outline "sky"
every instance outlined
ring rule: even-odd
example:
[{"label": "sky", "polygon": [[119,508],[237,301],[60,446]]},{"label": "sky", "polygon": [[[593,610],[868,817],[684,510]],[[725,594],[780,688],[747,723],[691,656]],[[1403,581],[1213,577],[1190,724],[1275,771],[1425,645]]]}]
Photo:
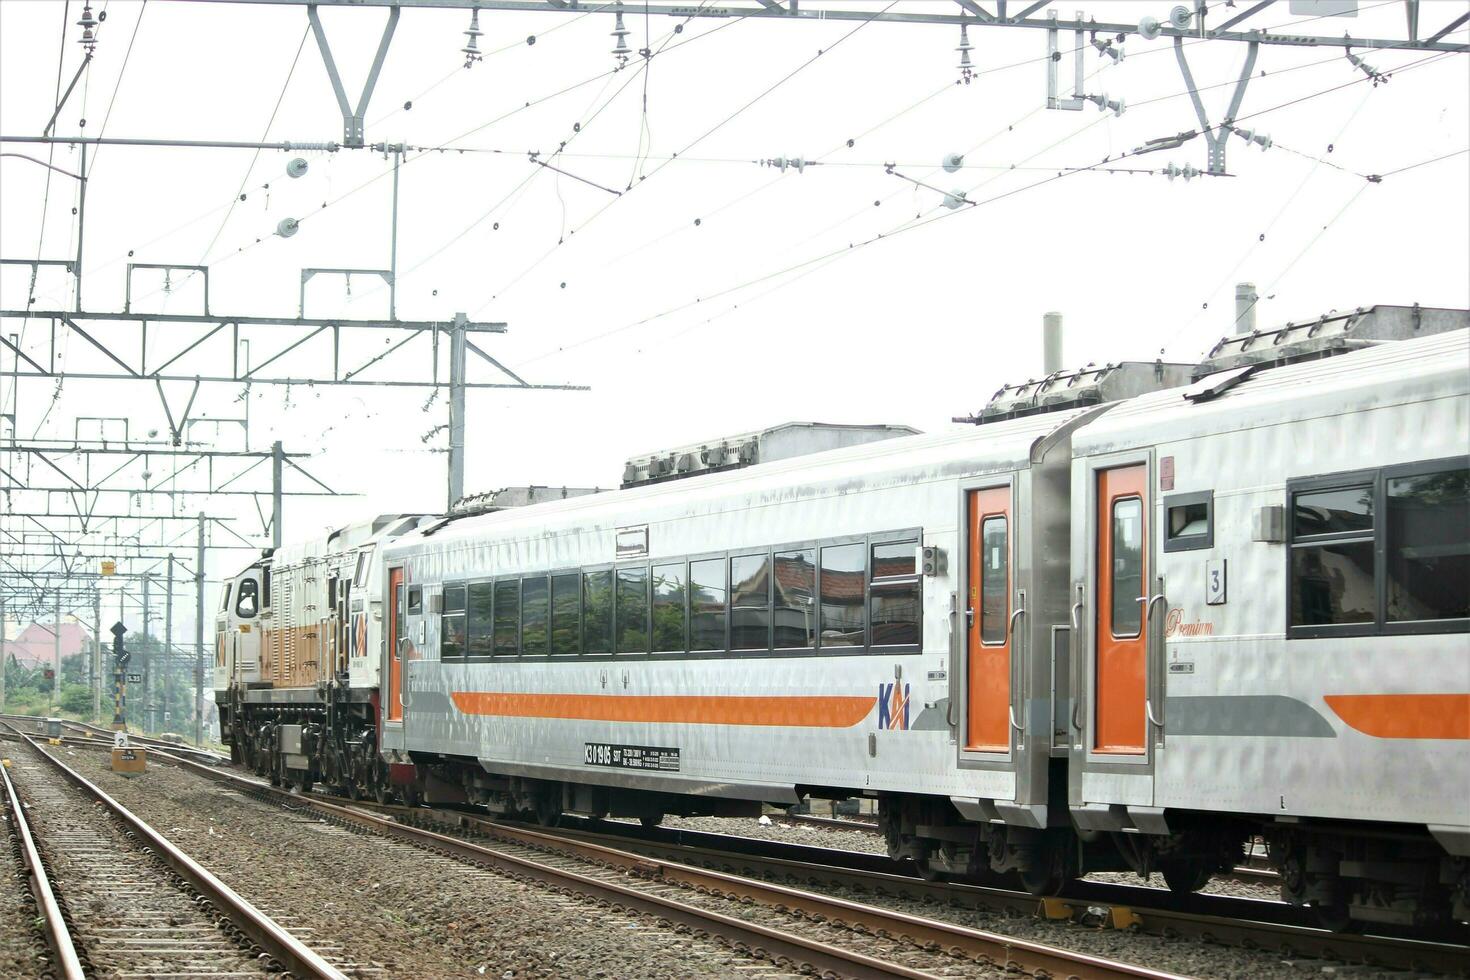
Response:
[{"label": "sky", "polygon": [[[366,116],[367,141],[413,145],[399,171],[397,316],[507,323],[508,332],[475,342],[531,383],[586,385],[589,391],[470,391],[467,418],[467,492],[524,484],[614,487],[629,456],[790,421],[903,424],[933,432],[980,408],[999,386],[1040,375],[1042,313],[1065,314],[1064,363],[1197,359],[1231,328],[1235,282],[1257,283],[1262,327],[1378,303],[1470,307],[1470,58],[1410,52],[1366,52],[1366,63],[1391,77],[1376,86],[1336,48],[1263,47],[1241,104],[1240,123],[1272,138],[1269,150],[1230,138],[1226,176],[1171,179],[1142,170],[1205,165],[1205,139],[1134,159],[1124,154],[1149,140],[1199,128],[1169,41],[1128,37],[1121,63],[1087,49],[1084,92],[1126,102],[1125,112],[1045,110],[1046,32],[972,27],[974,79],[960,84],[954,27],[877,23],[648,17],[624,5],[632,61],[614,73],[612,12],[480,12],[482,62],[463,67],[467,11],[404,10]],[[295,315],[303,268],[387,268],[390,254],[392,163],[383,153],[107,147],[88,151],[83,308],[121,310],[128,262],[209,264],[209,309],[215,314]],[[318,143],[341,139],[341,118],[302,6],[105,0],[96,57],[57,119],[60,135]],[[426,388],[204,385],[190,439],[240,449],[247,405],[251,450],[280,439],[317,477],[353,498],[289,500],[283,525],[288,539],[382,512],[433,511],[444,507],[447,398]],[[76,0],[0,0],[0,134],[39,134],[64,86],[82,60]],[[168,428],[151,383],[22,381],[16,406],[18,436],[68,439],[101,431],[81,416],[125,417],[134,440]],[[0,256],[29,258],[73,255],[77,181],[18,158],[0,157]],[[325,9],[321,16],[352,100],[387,19],[383,9]],[[307,316],[373,318],[388,314],[386,289],[364,276],[314,278],[305,291]],[[1223,117],[1246,47],[1211,41],[1184,48],[1213,125]],[[191,314],[202,309],[202,277],[135,271],[132,310]],[[218,336],[173,365],[182,374],[219,372],[232,355],[258,365],[299,335],[247,329],[248,354]],[[1300,32],[1404,37],[1403,4],[1365,0],[1357,17],[1299,23]],[[426,379],[432,354],[422,337],[362,372],[365,379]],[[1063,8],[1119,23],[1169,14],[1163,3],[1079,1]],[[324,334],[271,365],[296,377],[330,370],[333,350]],[[371,360],[398,336],[349,334],[338,352],[344,369]],[[50,354],[47,324],[11,319],[0,326],[36,358]],[[153,327],[150,366],[201,336],[197,327]],[[51,269],[37,279],[37,309],[74,303],[70,279]],[[97,370],[105,355],[65,336],[55,353],[69,370]],[[25,308],[29,269],[0,270],[0,309]],[[193,496],[177,503],[185,514],[206,506],[260,529],[250,505]],[[1463,0],[1425,0],[1421,20],[1436,30],[1470,8]],[[1302,19],[1280,2],[1249,23],[1286,30]],[[99,323],[99,337],[135,353],[136,327]],[[845,9],[954,9],[948,3],[847,1]],[[245,562],[239,550],[210,558],[211,579]],[[75,173],[80,151],[58,145],[51,164]],[[6,143],[0,150],[47,159],[47,147]],[[472,356],[470,380],[505,380]],[[301,224],[289,239],[273,233],[287,217]],[[304,177],[285,174],[294,157],[308,161]],[[964,156],[958,173],[940,169],[948,154]],[[957,191],[970,203],[950,211],[942,200]],[[176,412],[189,386],[169,386]],[[0,405],[15,394],[0,378]]]}]

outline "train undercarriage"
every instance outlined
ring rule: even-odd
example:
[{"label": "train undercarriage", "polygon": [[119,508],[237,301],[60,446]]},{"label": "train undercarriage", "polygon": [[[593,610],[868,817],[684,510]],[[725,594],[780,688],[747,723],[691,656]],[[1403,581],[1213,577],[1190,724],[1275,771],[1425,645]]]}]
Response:
[{"label": "train undercarriage", "polygon": [[[1349,930],[1369,921],[1424,926],[1470,921],[1470,857],[1451,855],[1427,832],[1377,826],[1270,823],[1206,814],[1169,812],[1170,834],[1078,830],[1060,809],[1045,829],[969,821],[943,797],[883,794],[877,796],[879,821],[891,858],[912,861],[920,876],[1024,888],[1036,895],[1058,894],[1070,880],[1093,872],[1158,873],[1175,893],[1192,893],[1243,862],[1247,843],[1264,840],[1270,866],[1281,875],[1283,900],[1313,907],[1325,927]],[[378,752],[376,701],[339,698],[325,702],[273,703],[249,700],[248,695],[221,708],[233,760],[276,784],[389,803],[484,806],[491,813],[554,826],[565,813],[594,818],[633,818],[654,827],[666,816],[759,816],[760,801],[682,795],[490,773],[472,758],[415,755],[411,763],[387,764]],[[812,798],[846,798],[838,788],[809,788]]]}]

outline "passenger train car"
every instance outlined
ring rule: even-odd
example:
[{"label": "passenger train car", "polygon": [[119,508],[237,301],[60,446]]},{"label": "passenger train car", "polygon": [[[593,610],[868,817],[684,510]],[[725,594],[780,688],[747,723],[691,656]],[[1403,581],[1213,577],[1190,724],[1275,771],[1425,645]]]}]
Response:
[{"label": "passenger train car", "polygon": [[1194,890],[1239,860],[1244,842],[1263,836],[1288,900],[1315,905],[1328,922],[1470,920],[1470,375],[1470,311],[1378,308],[1224,340],[1202,365],[1127,364],[1088,368],[1002,389],[973,423],[941,434],[905,436],[746,466],[717,450],[705,475],[692,455],[657,456],[621,490],[475,515],[385,518],[264,559],[237,577],[221,608],[217,693],[237,757],[276,779],[413,800],[469,802],[550,822],[567,812],[591,815],[738,814],[813,797],[876,797],[890,849],[930,876],[1015,876],[1037,893],[1094,870],[1160,871],[1173,889]]}]

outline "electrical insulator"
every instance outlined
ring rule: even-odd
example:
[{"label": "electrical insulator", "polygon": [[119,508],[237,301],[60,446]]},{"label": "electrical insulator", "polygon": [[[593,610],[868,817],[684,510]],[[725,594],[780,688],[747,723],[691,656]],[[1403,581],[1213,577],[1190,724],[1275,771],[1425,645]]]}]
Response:
[{"label": "electrical insulator", "polygon": [[94,55],[96,44],[96,36],[95,32],[98,22],[94,17],[89,2],[84,7],[81,18],[76,24],[82,28],[82,34],[78,41],[85,49],[88,56]]},{"label": "electrical insulator", "polygon": [[615,28],[610,34],[615,40],[615,45],[611,53],[618,62],[620,68],[627,64],[631,50],[627,45],[626,38],[629,32],[624,23],[621,0],[619,0],[618,7],[615,13]]},{"label": "electrical insulator", "polygon": [[968,37],[967,25],[962,22],[960,26],[960,42],[956,49],[960,56],[957,67],[965,84],[969,84],[974,74],[971,53],[973,46]]},{"label": "electrical insulator", "polygon": [[472,10],[470,26],[463,32],[468,39],[466,44],[461,50],[465,57],[464,67],[468,69],[475,63],[483,60],[483,56],[479,49],[478,40],[483,34],[480,28],[478,20],[478,7]]}]

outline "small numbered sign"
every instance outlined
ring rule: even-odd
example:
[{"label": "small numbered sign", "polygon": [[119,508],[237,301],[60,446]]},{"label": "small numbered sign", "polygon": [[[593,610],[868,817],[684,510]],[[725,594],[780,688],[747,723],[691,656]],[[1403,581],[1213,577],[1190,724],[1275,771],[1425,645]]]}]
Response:
[{"label": "small numbered sign", "polygon": [[126,673],[126,683],[141,683],[142,679],[141,673]]},{"label": "small numbered sign", "polygon": [[1221,605],[1226,603],[1227,590],[1226,559],[1218,559],[1206,561],[1206,605]]}]

